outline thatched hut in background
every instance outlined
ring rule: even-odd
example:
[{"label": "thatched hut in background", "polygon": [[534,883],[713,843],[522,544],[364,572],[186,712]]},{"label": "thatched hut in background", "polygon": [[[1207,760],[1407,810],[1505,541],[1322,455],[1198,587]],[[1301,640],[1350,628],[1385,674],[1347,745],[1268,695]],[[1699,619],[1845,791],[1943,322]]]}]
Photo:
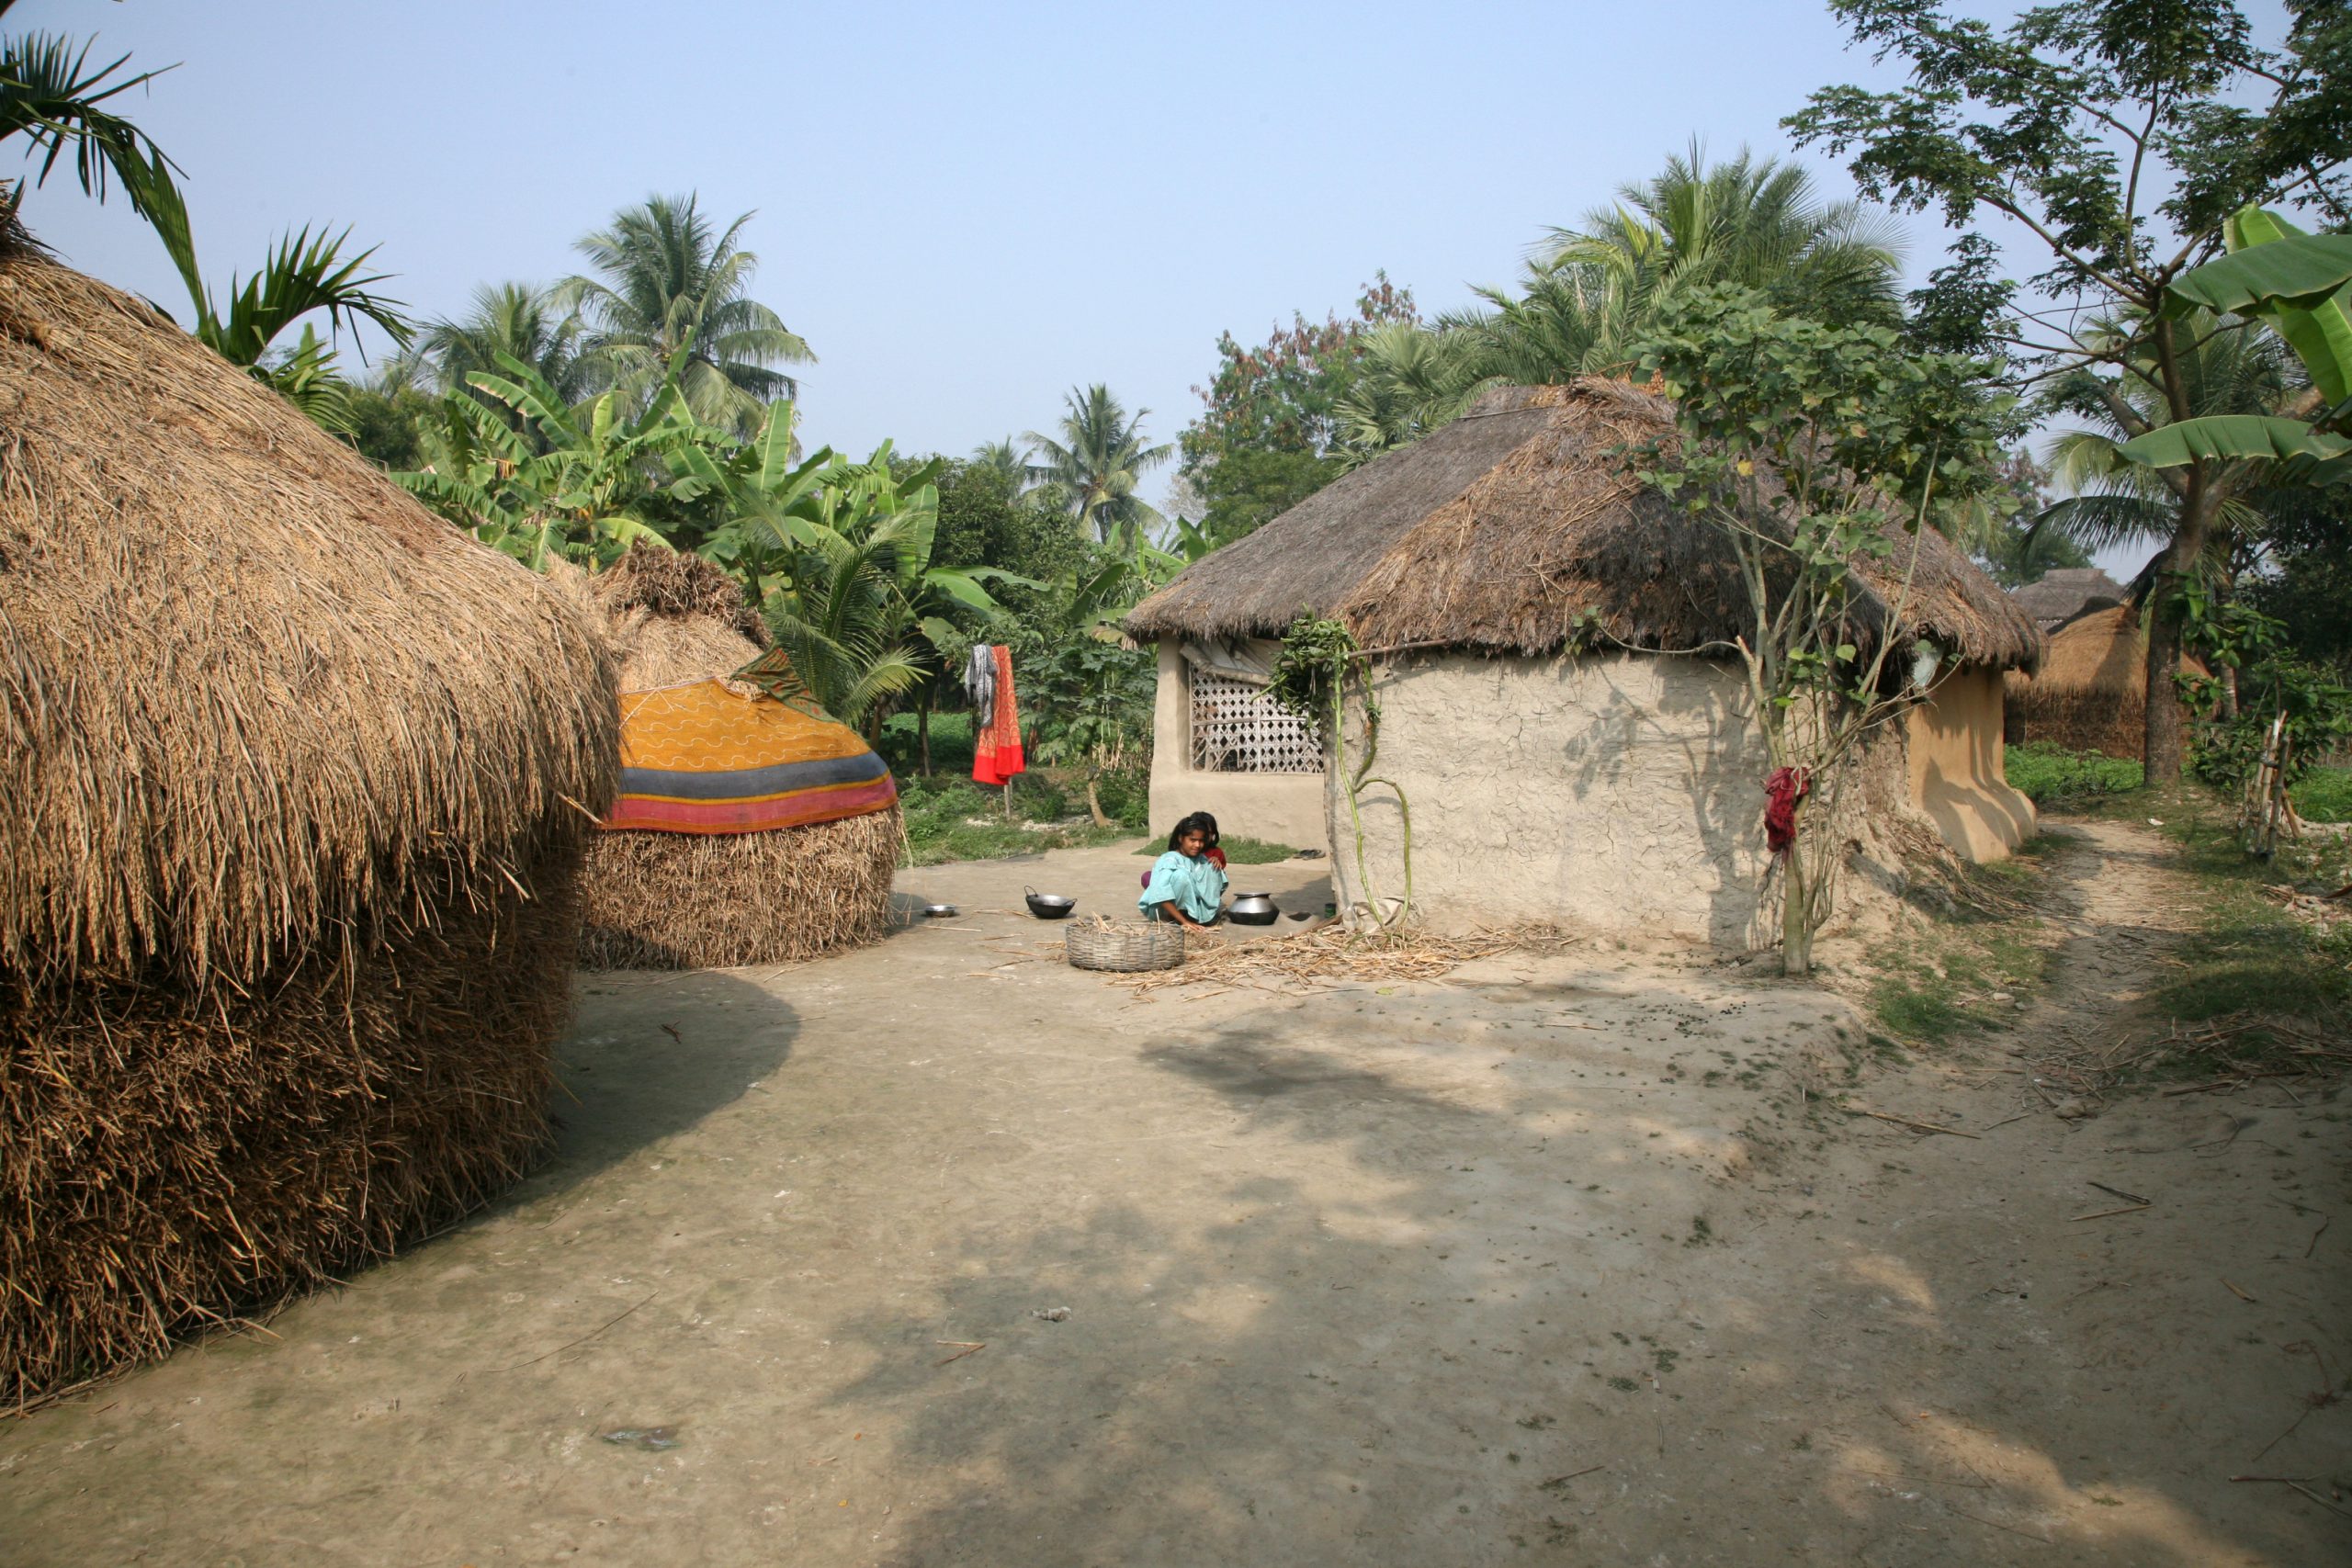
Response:
[{"label": "thatched hut in background", "polygon": [[[1375,662],[1379,774],[1400,783],[1411,799],[1415,910],[1439,929],[1540,919],[1747,944],[1763,930],[1765,757],[1747,716],[1744,676],[1728,660],[1661,652],[1729,638],[1741,628],[1746,604],[1721,534],[1674,511],[1610,452],[1672,429],[1669,405],[1621,381],[1590,378],[1567,387],[1504,389],[1484,397],[1466,416],[1350,474],[1239,542],[1208,556],[1128,615],[1136,637],[1204,649],[1232,663],[1270,664],[1281,632],[1304,610],[1342,620],[1366,649],[1395,650]],[[2002,671],[2032,666],[2039,634],[1997,587],[1938,535],[1899,543],[1892,568],[1864,568],[1882,621],[1912,548],[1918,552],[1900,635],[1931,638],[1946,656],[1934,693],[1873,750],[1883,816],[1904,816],[1973,860],[2003,856],[2031,829],[2032,807],[2002,776]],[[1365,818],[1374,889],[1390,897],[1401,886],[1400,827],[1393,803],[1374,794]],[[1317,770],[1342,902],[1361,901],[1345,797],[1328,766]],[[1193,808],[1201,775],[1154,773],[1153,821]],[[1188,758],[1191,737],[1167,723],[1190,705],[1163,692],[1158,755]],[[1586,614],[1596,614],[1613,650],[1577,651]],[[1223,829],[1264,837],[1255,818],[1236,813]],[[1189,674],[1162,655],[1163,684]]]},{"label": "thatched hut in background", "polygon": [[773,676],[763,685],[729,679],[761,658],[768,635],[730,577],[698,557],[641,546],[593,579],[565,569],[569,584],[590,597],[605,625],[620,669],[623,767],[620,802],[588,853],[582,953],[588,967],[718,967],[798,960],[878,940],[888,928],[890,883],[905,838],[889,770],[861,739],[805,699],[779,700]]},{"label": "thatched hut in background", "polygon": [[[2041,742],[2135,761],[2143,755],[2146,704],[2147,635],[2137,608],[2120,604],[2087,613],[2065,625],[2050,638],[2049,650],[2037,671],[2010,674],[2007,693],[2007,739],[2012,743]],[[2184,672],[2205,673],[2204,665],[2184,654],[2179,667]]]},{"label": "thatched hut in background", "polygon": [[617,735],[611,670],[591,622],[539,579],[433,517],[262,385],[188,337],[149,305],[53,264],[18,239],[0,251],[0,1397],[13,1402],[164,1348],[172,1336],[274,1300],[443,1224],[511,1182],[544,1144],[551,1044],[566,1016],[578,919],[573,883],[585,839],[614,789]]},{"label": "thatched hut in background", "polygon": [[2046,634],[2053,634],[2064,625],[2085,614],[2123,604],[2128,591],[2098,567],[2052,570],[2037,581],[2010,591],[2011,601]]}]

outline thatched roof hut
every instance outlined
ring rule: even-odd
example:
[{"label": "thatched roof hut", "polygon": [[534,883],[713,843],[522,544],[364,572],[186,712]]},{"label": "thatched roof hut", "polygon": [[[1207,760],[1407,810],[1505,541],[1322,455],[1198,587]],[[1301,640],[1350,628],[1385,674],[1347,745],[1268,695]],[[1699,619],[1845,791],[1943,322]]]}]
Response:
[{"label": "thatched roof hut", "polygon": [[2010,591],[2011,602],[2048,635],[2081,615],[2124,603],[2128,591],[2099,568],[2054,569],[2037,581]]},{"label": "thatched roof hut", "polygon": [[511,1181],[543,1144],[550,1042],[564,1021],[577,921],[572,886],[584,838],[613,790],[617,752],[612,672],[590,622],[542,581],[435,519],[263,386],[188,337],[152,308],[14,243],[0,258],[0,1390],[12,1400],[161,1349],[172,1335],[281,1296],[442,1224]]},{"label": "thatched roof hut", "polygon": [[[878,940],[888,930],[890,882],[904,842],[902,816],[885,766],[854,735],[808,705],[789,713],[753,686],[733,682],[729,694],[687,694],[813,731],[803,746],[830,759],[820,786],[840,790],[838,805],[795,813],[827,818],[754,831],[685,831],[613,828],[595,835],[585,873],[582,962],[593,968],[719,967],[799,960]],[[570,580],[594,602],[621,667],[624,762],[637,760],[630,737],[655,718],[648,695],[726,679],[758,659],[769,639],[731,578],[699,557],[639,545],[606,572]]]},{"label": "thatched roof hut", "polygon": [[[1589,610],[1611,640],[1640,649],[1686,649],[1736,635],[1747,611],[1729,549],[1715,529],[1692,525],[1608,451],[1672,432],[1671,405],[1623,381],[1594,377],[1567,387],[1507,388],[1487,394],[1464,417],[1342,478],[1255,533],[1198,562],[1130,612],[1125,625],[1136,637],[1276,637],[1304,609],[1345,621],[1366,648],[1432,645],[1537,656],[1562,649]],[[1999,668],[2031,667],[2041,646],[2032,625],[1989,579],[1938,534],[1900,536],[1895,556],[1862,570],[1880,614],[1910,571],[1906,627],[1934,637],[1964,662]]]},{"label": "thatched roof hut", "polygon": [[[2132,760],[2142,757],[2145,728],[2147,637],[2138,609],[2120,604],[2082,614],[2052,636],[2046,659],[2030,678],[2021,672],[2009,676],[2007,696],[2007,739],[2014,743],[2042,742]],[[2205,666],[2185,654],[2178,668],[2185,672],[2205,673]]]},{"label": "thatched roof hut", "polygon": [[[1544,918],[1645,924],[1726,942],[1744,942],[1757,924],[1764,765],[1745,719],[1743,681],[1724,659],[1654,655],[1728,645],[1748,616],[1732,553],[1719,532],[1670,507],[1619,455],[1675,430],[1669,403],[1623,381],[1591,378],[1566,387],[1505,389],[1487,395],[1464,417],[1346,476],[1244,539],[1197,562],[1126,617],[1131,635],[1161,643],[1163,689],[1155,761],[1153,820],[1204,807],[1230,831],[1262,834],[1255,812],[1287,808],[1261,776],[1227,802],[1227,779],[1184,721],[1252,732],[1235,754],[1284,755],[1276,714],[1252,712],[1235,688],[1271,659],[1271,643],[1302,611],[1335,617],[1378,653],[1379,768],[1412,796],[1416,906],[1438,924]],[[1882,635],[1901,604],[1901,637],[1926,636],[1946,650],[1949,672],[1906,729],[1909,803],[1966,854],[2005,854],[2030,825],[2030,807],[2000,778],[2000,671],[2035,664],[2041,636],[1999,588],[1939,535],[1894,533],[1893,557],[1860,564],[1864,626]],[[1374,883],[1398,889],[1400,822],[1385,807],[1372,831]],[[1352,868],[1352,818],[1324,777],[1324,823],[1349,822],[1349,845],[1333,844],[1343,899],[1363,899]]]}]

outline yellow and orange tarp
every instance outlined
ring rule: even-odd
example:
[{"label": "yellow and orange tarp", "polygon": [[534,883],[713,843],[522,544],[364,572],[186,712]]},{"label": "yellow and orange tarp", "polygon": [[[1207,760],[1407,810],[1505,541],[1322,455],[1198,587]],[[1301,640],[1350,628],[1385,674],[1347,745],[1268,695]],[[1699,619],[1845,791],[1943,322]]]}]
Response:
[{"label": "yellow and orange tarp", "polygon": [[744,833],[814,824],[887,809],[897,798],[896,784],[883,761],[850,728],[800,705],[738,693],[718,679],[621,694],[621,791],[604,828],[700,834]]}]

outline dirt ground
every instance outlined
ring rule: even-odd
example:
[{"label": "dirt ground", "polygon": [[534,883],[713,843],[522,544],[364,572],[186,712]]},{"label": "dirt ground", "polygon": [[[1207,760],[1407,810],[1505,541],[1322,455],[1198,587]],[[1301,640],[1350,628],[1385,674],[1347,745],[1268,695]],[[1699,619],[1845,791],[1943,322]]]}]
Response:
[{"label": "dirt ground", "polygon": [[[2265,1082],[2231,1095],[2136,1096],[2062,1122],[2030,1088],[2032,1053],[2111,1022],[2154,975],[2191,899],[2142,831],[2098,824],[2056,859],[2069,941],[2052,987],[2011,1032],[1929,1062],[1875,1057],[1846,1003],[1739,968],[1606,949],[1487,959],[1441,981],[1144,999],[1031,953],[1058,933],[1017,914],[1023,882],[1077,892],[1092,909],[1130,902],[1143,860],[1111,850],[905,874],[902,890],[966,908],[867,951],[781,970],[582,977],[559,1156],[494,1212],[274,1318],[270,1334],[221,1338],[0,1430],[0,1561],[11,1564],[2335,1564],[2351,1559],[2352,1402],[2312,1402],[2352,1370],[2344,1099]],[[1980,1135],[1931,1135],[1804,1107],[1807,1080],[1845,1089],[1856,1103]],[[1244,877],[1319,909],[1318,865],[1294,862]],[[2239,1474],[2305,1478],[2312,1495]]]}]

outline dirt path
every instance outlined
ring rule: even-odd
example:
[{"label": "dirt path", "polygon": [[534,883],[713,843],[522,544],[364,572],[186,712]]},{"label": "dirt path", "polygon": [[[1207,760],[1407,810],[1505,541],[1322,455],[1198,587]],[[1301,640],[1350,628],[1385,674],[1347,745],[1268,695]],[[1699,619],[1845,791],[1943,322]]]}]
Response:
[{"label": "dirt path", "polygon": [[[1611,951],[1487,960],[1440,981],[1138,1002],[1093,976],[1023,956],[1047,932],[1010,914],[1023,881],[1130,901],[1138,862],[1111,850],[910,874],[903,891],[962,903],[967,915],[859,953],[781,971],[590,978],[571,1042],[560,1156],[496,1213],[277,1318],[274,1337],[215,1342],[0,1432],[0,1560],[14,1564],[847,1564],[1866,1563],[2335,1564],[2352,1551],[2352,1518],[2240,1472],[2342,1479],[2352,1472],[2352,1410],[2306,1397],[2346,1370],[2352,1262],[2341,1101],[2263,1085],[2232,1097],[2132,1098],[2064,1122],[2014,1070],[2107,1027],[2160,968],[2190,900],[2148,835],[2102,825],[2058,863],[2075,934],[2049,999],[1967,1059],[1869,1068],[1850,1089],[1859,1102],[1981,1135],[1928,1135],[1805,1111],[1798,1083],[1862,1043],[1852,1010],[1823,992]],[[1277,896],[1311,905],[1313,868],[1268,869]],[[2131,1215],[2075,1219],[2121,1203],[2093,1180],[2154,1200]]]}]

